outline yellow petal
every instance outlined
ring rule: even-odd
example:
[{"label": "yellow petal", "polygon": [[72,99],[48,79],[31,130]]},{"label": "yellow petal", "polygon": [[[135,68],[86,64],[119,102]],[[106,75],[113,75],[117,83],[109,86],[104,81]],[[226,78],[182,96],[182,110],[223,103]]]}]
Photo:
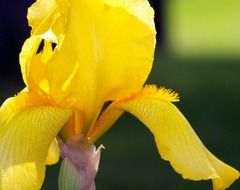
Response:
[{"label": "yellow petal", "polygon": [[195,180],[203,180],[212,179],[213,181],[214,190],[223,190],[232,184],[239,176],[239,172],[231,167],[223,163],[211,154],[202,143],[185,118],[182,114],[170,101],[177,101],[177,95],[166,90],[162,89],[158,89],[152,86],[146,88],[141,92],[127,99],[116,102],[111,105],[111,109],[122,109],[134,115],[146,125],[153,134],[160,154],[163,159],[170,161],[173,168],[185,178]]},{"label": "yellow petal", "polygon": [[24,44],[22,48],[22,50],[19,57],[21,69],[22,74],[23,78],[24,81],[27,86],[31,86],[31,84],[30,84],[32,81],[30,77],[29,78],[30,71],[29,66],[30,68],[30,64],[34,61],[32,61],[34,56],[35,56],[36,52],[41,41],[41,39],[34,35],[32,36],[24,42]]},{"label": "yellow petal", "polygon": [[207,150],[207,156],[210,161],[211,162],[218,173],[218,174],[220,177],[221,178],[217,178],[213,179],[213,186],[214,190],[223,190],[227,188],[233,183],[234,179],[237,179],[239,176],[239,172],[235,170],[234,171],[232,167],[230,167],[217,158],[211,153]]},{"label": "yellow petal", "polygon": [[30,98],[28,93],[22,92],[17,96],[6,100],[0,109],[0,152],[1,156],[0,169],[0,190],[35,190],[40,189],[44,179],[46,159],[50,145],[61,128],[66,122],[71,115],[70,111],[54,107],[44,106],[35,107],[30,105],[34,98]]},{"label": "yellow petal", "polygon": [[[65,100],[70,94],[72,99],[76,98],[82,100],[79,107],[88,108],[92,106],[91,104],[95,105],[96,99],[104,99],[106,100],[118,98],[131,92],[140,89],[149,74],[152,64],[155,41],[155,31],[153,27],[153,12],[149,5],[144,1],[136,3],[136,1],[119,1],[119,4],[115,5],[99,0],[92,1],[84,0],[80,1],[70,0],[71,8],[68,18],[72,21],[68,23],[64,41],[56,53],[56,59],[49,63],[49,79],[51,88],[51,92],[58,102]],[[151,25],[143,22],[141,16],[145,16],[145,12],[151,12],[148,18],[152,21]],[[143,11],[143,15],[135,14],[138,5],[141,4]],[[126,7],[135,7],[136,10],[132,8],[130,10]],[[123,2],[125,2],[126,6],[122,6]],[[68,82],[63,84],[63,80]],[[131,83],[128,82],[131,77]],[[82,88],[75,88],[79,86]]]},{"label": "yellow petal", "polygon": [[51,165],[57,163],[59,161],[60,153],[60,149],[58,143],[56,139],[54,139],[51,144],[49,148],[46,160],[46,164],[49,165]]},{"label": "yellow petal", "polygon": [[[153,56],[155,45],[155,30],[153,20],[154,13],[147,0],[136,0],[132,1],[120,0],[114,2],[105,0],[70,0],[69,3],[70,8],[64,18],[66,23],[62,29],[62,35],[55,34],[58,39],[56,48],[51,57],[47,61],[46,66],[41,62],[42,58],[35,56],[38,46],[34,43],[27,48],[22,49],[29,52],[28,60],[34,52],[32,57],[28,63],[29,72],[26,84],[35,84],[28,88],[40,89],[46,93],[58,104],[65,107],[74,107],[85,113],[86,121],[86,125],[90,126],[92,122],[100,110],[104,101],[120,98],[140,89],[144,83],[152,67]],[[33,28],[38,28],[43,25],[55,33],[54,28],[49,22],[54,22],[51,15],[44,10],[43,5],[47,4],[47,10],[56,4],[59,10],[65,0],[54,1],[53,5],[46,0],[40,0],[30,9],[32,12],[29,16],[30,22]],[[53,38],[49,39],[45,33],[37,37],[43,38],[47,41],[54,42]],[[48,35],[50,30],[44,29]],[[30,69],[34,67],[40,67],[40,69]],[[24,65],[24,58],[21,64]],[[36,17],[38,13],[41,17]],[[36,50],[30,52],[33,48]],[[42,52],[38,54],[42,56]],[[23,74],[26,71],[22,70]],[[131,78],[131,83],[128,82]],[[25,55],[28,53],[21,53]]]},{"label": "yellow petal", "polygon": [[37,0],[28,10],[28,18],[29,24],[32,28],[32,34],[43,34],[47,32],[51,32],[53,31],[50,31],[55,29],[54,25],[62,25],[61,30],[63,30],[64,21],[64,17],[67,15],[68,5],[66,1],[64,0],[58,0],[60,1],[52,0]]},{"label": "yellow petal", "polygon": [[134,0],[130,1],[126,0],[113,0],[115,1],[109,0],[105,0],[105,3],[114,7],[119,7],[128,10],[129,13],[132,14],[138,18],[143,22],[147,24],[153,31],[154,29],[154,23],[152,19],[153,15],[153,13],[151,9],[149,9],[145,8],[149,6],[148,1],[144,0]]},{"label": "yellow petal", "polygon": [[[46,95],[49,93],[49,83],[47,79],[47,63],[51,58],[53,54],[52,46],[52,42],[47,41],[42,39],[41,37],[34,35],[33,35],[28,39],[26,40],[22,48],[22,50],[20,54],[20,63],[23,79],[29,90],[31,91],[33,90],[42,93]],[[39,50],[41,52],[38,52],[39,47],[43,45],[42,50]]]}]

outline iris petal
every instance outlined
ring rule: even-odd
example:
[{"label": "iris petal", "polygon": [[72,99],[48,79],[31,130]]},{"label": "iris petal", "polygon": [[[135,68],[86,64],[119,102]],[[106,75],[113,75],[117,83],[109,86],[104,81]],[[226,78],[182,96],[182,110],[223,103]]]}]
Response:
[{"label": "iris petal", "polygon": [[[149,130],[153,133],[159,152],[162,158],[169,161],[176,172],[180,173],[185,178],[193,180],[203,180],[212,179],[214,190],[223,190],[230,186],[239,176],[239,172],[233,168],[225,164],[210,153],[200,140],[188,122],[182,114],[170,101],[178,101],[177,94],[171,92],[163,89],[158,90],[156,87],[151,86],[146,88],[141,92],[132,96],[132,97],[113,103],[107,112],[115,112],[116,109],[121,109],[127,111],[135,116],[146,125]],[[96,135],[96,134],[92,134],[93,138]],[[100,130],[99,128],[96,133]]]},{"label": "iris petal", "polygon": [[54,139],[51,144],[49,148],[46,160],[46,164],[49,165],[51,165],[57,163],[59,161],[60,153],[60,149],[58,143],[56,139]]},{"label": "iris petal", "polygon": [[[1,156],[0,169],[0,189],[5,190],[11,189],[26,190],[33,190],[40,189],[45,175],[45,166],[49,148],[54,139],[61,128],[66,122],[71,115],[70,111],[54,107],[46,106],[37,106],[39,107],[30,106],[29,103],[35,98],[29,98],[29,93],[22,92],[17,96],[9,99],[4,103],[0,109],[0,152]],[[48,159],[49,163],[55,161],[52,159]]]},{"label": "iris petal", "polygon": [[[71,8],[69,12],[69,19],[71,19],[67,26],[67,30],[65,34],[65,38],[59,51],[56,51],[56,59],[49,63],[49,73],[55,73],[49,76],[52,96],[56,98],[57,102],[60,102],[67,97],[71,96],[72,99],[81,99],[78,104],[85,110],[89,109],[92,105],[96,103],[96,98],[102,100],[116,99],[133,91],[140,89],[149,74],[152,64],[155,41],[155,31],[151,24],[142,23],[140,14],[134,15],[134,9],[129,10],[121,4],[113,5],[100,0],[96,1],[90,1],[86,0],[78,1],[70,0]],[[153,21],[153,12],[149,5],[143,0],[142,6],[144,10],[151,13],[148,18]],[[67,63],[68,67],[64,71],[64,76],[62,69]],[[127,3],[132,5],[132,7],[137,6],[137,3]],[[62,81],[71,81],[65,86]],[[129,78],[133,80],[129,84]],[[81,86],[81,88],[76,88],[76,86]]]},{"label": "iris petal", "polygon": [[[104,102],[106,101],[120,98],[140,89],[144,83],[152,67],[153,56],[155,45],[155,31],[153,19],[154,13],[147,0],[130,1],[122,0],[115,1],[99,0],[83,0],[79,1],[73,0],[68,1],[68,6],[61,6],[67,1],[61,0],[48,2],[48,0],[38,0],[29,10],[29,19],[30,23],[33,28],[33,34],[47,41],[54,42],[57,37],[57,46],[48,60],[44,62],[40,53],[32,56],[32,52],[36,53],[39,42],[25,43],[22,54],[29,59],[27,62],[23,58],[21,63],[23,75],[27,84],[32,84],[34,89],[38,89],[42,90],[49,95],[52,100],[63,107],[74,108],[84,111],[86,124],[85,125],[90,126],[94,121]],[[58,13],[50,14],[42,8],[47,3],[47,9],[51,9],[52,13],[57,6]],[[58,15],[61,15],[60,24],[55,26],[55,20],[59,20]],[[69,10],[63,10],[63,7],[69,7]],[[43,30],[47,33],[40,34]],[[55,37],[50,37],[55,33]],[[29,68],[27,73],[25,68]],[[131,77],[131,83],[128,82]]]},{"label": "iris petal", "polygon": [[43,34],[47,32],[56,32],[54,33],[58,35],[61,34],[57,32],[62,31],[63,31],[64,22],[64,18],[67,16],[68,8],[68,3],[64,0],[57,0],[59,1],[53,0],[37,0],[28,10],[28,15],[27,15],[29,23],[29,24],[32,28],[32,29],[31,33],[35,35]]}]

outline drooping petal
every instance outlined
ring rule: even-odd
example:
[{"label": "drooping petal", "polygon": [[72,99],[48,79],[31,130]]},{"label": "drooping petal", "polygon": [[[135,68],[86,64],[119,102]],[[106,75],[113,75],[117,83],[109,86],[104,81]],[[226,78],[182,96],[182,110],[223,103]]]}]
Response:
[{"label": "drooping petal", "polygon": [[[55,34],[58,40],[57,45],[51,57],[47,62],[41,74],[35,75],[36,69],[29,69],[29,72],[34,74],[28,74],[27,80],[26,84],[34,84],[34,87],[42,90],[46,93],[58,104],[65,107],[77,107],[80,111],[84,110],[86,121],[86,125],[90,125],[100,110],[104,101],[120,98],[140,89],[144,83],[151,69],[155,44],[155,31],[153,19],[153,11],[147,0],[138,0],[132,1],[120,0],[116,1],[100,0],[79,0],[70,0],[68,14],[63,15],[65,19],[64,32],[60,35]],[[35,29],[41,25],[52,27],[48,24],[42,24],[39,20],[46,17],[46,20],[50,21],[55,19],[49,19],[50,14],[46,16],[46,11],[41,8],[46,2],[49,6],[48,0],[40,0],[32,7],[31,19]],[[41,57],[35,55],[38,48],[32,43],[34,55],[27,64],[33,65],[37,65],[36,67],[44,67],[39,65],[44,65]],[[46,41],[54,42],[54,37],[51,39],[48,29],[46,34],[38,36]],[[57,7],[61,7],[62,0],[53,2]],[[35,15],[37,10],[39,11],[40,19]],[[31,66],[23,68],[34,68]],[[28,46],[27,50],[32,49]],[[24,76],[25,71],[22,70]],[[41,55],[41,52],[36,55]],[[131,83],[128,82],[131,78]]]},{"label": "drooping petal", "polygon": [[[35,190],[40,189],[44,179],[46,160],[51,142],[52,143],[58,132],[71,115],[70,111],[55,107],[45,106],[31,106],[32,101],[37,98],[28,96],[31,96],[26,92],[22,92],[17,96],[6,100],[0,109],[0,153],[1,157],[0,166],[0,189],[5,190]],[[49,159],[47,162],[53,162],[53,159]]]},{"label": "drooping petal", "polygon": [[203,180],[212,179],[213,181],[214,190],[221,190],[225,189],[233,183],[239,176],[239,172],[231,167],[225,164],[212,155],[202,143],[188,122],[182,114],[170,101],[178,101],[177,95],[166,90],[162,89],[158,90],[155,86],[146,87],[142,92],[140,92],[127,99],[113,103],[109,109],[122,109],[134,115],[146,125],[153,134],[160,154],[163,159],[170,161],[173,168],[185,178],[195,180]]}]

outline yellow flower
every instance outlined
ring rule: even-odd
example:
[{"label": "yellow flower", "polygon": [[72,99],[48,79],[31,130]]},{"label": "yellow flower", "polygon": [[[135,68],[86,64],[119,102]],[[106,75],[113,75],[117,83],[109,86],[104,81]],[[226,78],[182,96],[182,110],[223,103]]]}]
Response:
[{"label": "yellow flower", "polygon": [[[84,135],[93,143],[110,128],[117,119],[126,111],[135,116],[145,124],[153,134],[160,154],[163,159],[169,160],[173,168],[185,178],[195,180],[203,180],[212,179],[214,190],[223,190],[232,184],[239,176],[239,172],[219,160],[206,149],[182,114],[171,102],[178,101],[177,94],[163,88],[157,89],[154,85],[143,87],[152,66],[155,43],[155,31],[153,19],[153,11],[146,0],[39,0],[29,8],[28,17],[29,23],[32,28],[31,37],[24,43],[20,57],[21,70],[26,87],[17,96],[7,99],[0,108],[0,151],[1,155],[0,168],[0,189],[13,189],[32,190],[41,188],[44,178],[46,164],[52,164],[57,162],[59,158],[59,148],[55,137],[59,136],[64,142],[77,135]],[[100,115],[103,106],[106,101],[112,101],[109,107]]]}]

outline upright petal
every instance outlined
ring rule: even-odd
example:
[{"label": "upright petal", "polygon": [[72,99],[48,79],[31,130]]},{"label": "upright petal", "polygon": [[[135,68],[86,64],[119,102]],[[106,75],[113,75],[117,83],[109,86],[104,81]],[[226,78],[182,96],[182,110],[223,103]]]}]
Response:
[{"label": "upright petal", "polygon": [[[113,110],[118,109],[122,109],[134,115],[146,125],[153,134],[160,154],[162,158],[169,161],[173,168],[185,178],[195,180],[203,180],[212,179],[213,181],[214,190],[223,190],[230,186],[239,176],[239,172],[231,167],[225,164],[210,153],[200,140],[193,130],[188,122],[182,114],[170,101],[178,101],[177,94],[171,92],[165,89],[158,89],[152,85],[143,89],[143,91],[128,98],[114,103],[108,108]],[[102,129],[95,129],[96,133]],[[96,136],[93,132],[92,137]],[[108,112],[112,112],[109,109]]]},{"label": "upright petal", "polygon": [[[93,100],[98,99],[113,99],[121,97],[124,94],[140,89],[149,74],[152,65],[155,40],[155,32],[153,24],[153,12],[149,5],[144,1],[121,1],[117,4],[109,3],[109,1],[97,0],[92,1],[84,0],[79,1],[74,0],[70,1],[71,7],[68,18],[72,20],[67,24],[67,30],[65,34],[65,38],[62,45],[56,52],[56,59],[49,63],[49,77],[51,89],[53,94],[60,101],[71,93],[85,102],[85,100]],[[149,18],[152,22],[143,22],[141,17],[146,17],[146,11]],[[142,6],[141,13],[136,7]],[[60,76],[55,78],[52,71]],[[62,67],[66,68],[63,75]],[[89,101],[85,106],[89,107]],[[128,78],[132,79],[130,84]],[[82,94],[80,98],[78,94]],[[79,86],[82,88],[75,88]],[[138,14],[134,13],[138,11]],[[68,67],[64,67],[66,64]]]},{"label": "upright petal", "polygon": [[[55,34],[57,41],[50,35],[49,30],[44,34],[37,36],[49,42],[56,42],[57,46],[48,60],[44,62],[41,56],[46,49],[39,53],[37,52],[38,46],[34,47],[37,41],[31,45],[35,51],[30,51],[32,47],[23,48],[23,52],[30,55],[30,60],[27,64],[23,58],[21,64],[37,65],[37,67],[44,67],[39,65],[46,65],[43,70],[42,74],[38,76],[35,75],[36,69],[31,69],[27,72],[23,69],[23,75],[28,72],[33,74],[29,74],[26,80],[28,85],[33,83],[35,88],[45,91],[56,103],[66,107],[77,107],[80,111],[84,110],[86,117],[86,125],[90,125],[100,110],[103,103],[105,101],[119,98],[135,91],[139,90],[144,83],[151,69],[155,44],[155,31],[153,19],[154,13],[147,0],[136,0],[132,1],[120,0],[116,1],[102,0],[69,0],[69,9],[67,14],[64,14],[64,24],[62,35]],[[50,23],[52,15],[45,16],[46,12],[39,4],[45,5],[47,0],[39,0],[31,9],[30,15],[33,28],[37,28],[40,23],[35,14],[37,9],[41,18],[46,18]],[[54,4],[60,7],[64,0],[55,0]],[[48,28],[53,29],[52,25],[48,23]],[[34,68],[25,66],[24,68]],[[128,82],[131,78],[131,83]]]},{"label": "upright petal", "polygon": [[32,28],[31,34],[38,35],[43,34],[47,32],[56,32],[54,33],[58,35],[62,34],[58,32],[62,31],[64,31],[65,18],[67,15],[69,6],[66,0],[37,0],[28,10],[28,15],[27,15],[29,23],[29,24]]},{"label": "upright petal", "polygon": [[46,106],[35,107],[28,104],[35,98],[29,97],[29,93],[22,92],[17,96],[9,99],[4,103],[0,109],[0,152],[1,156],[0,167],[0,189],[5,190],[35,190],[40,189],[44,179],[46,162],[51,163],[57,160],[53,156],[48,156],[48,160],[46,159],[51,142],[52,143],[58,132],[71,115],[70,111],[54,107]]},{"label": "upright petal", "polygon": [[26,40],[22,48],[22,50],[20,54],[20,63],[23,79],[29,90],[38,93],[44,94],[45,96],[49,96],[49,82],[47,78],[47,64],[50,58],[52,57],[53,53],[52,47],[52,42],[46,41],[48,40],[44,40],[39,36],[35,35],[31,35],[31,37]]}]

